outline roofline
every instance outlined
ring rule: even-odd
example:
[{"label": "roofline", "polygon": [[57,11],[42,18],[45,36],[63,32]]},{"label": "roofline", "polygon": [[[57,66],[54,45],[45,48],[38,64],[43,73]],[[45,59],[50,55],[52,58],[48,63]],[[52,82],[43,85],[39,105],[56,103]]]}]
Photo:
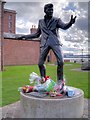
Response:
[{"label": "roofline", "polygon": [[10,12],[16,14],[16,11],[15,10],[5,9],[4,8],[4,12]]},{"label": "roofline", "polygon": [[[3,32],[3,37],[4,37],[4,39],[12,39],[12,40],[18,40],[18,39],[16,39],[17,37],[21,37],[23,34],[14,34],[14,33],[7,33],[7,32]],[[39,41],[40,42],[40,38],[35,38],[35,39],[27,39],[27,40],[25,40],[25,41]],[[24,40],[23,41],[24,41]]]}]

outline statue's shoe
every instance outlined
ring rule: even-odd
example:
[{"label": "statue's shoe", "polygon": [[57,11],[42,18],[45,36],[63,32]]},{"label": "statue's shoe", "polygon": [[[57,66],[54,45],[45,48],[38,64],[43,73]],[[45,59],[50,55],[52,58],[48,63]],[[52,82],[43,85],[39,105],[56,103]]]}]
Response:
[{"label": "statue's shoe", "polygon": [[54,90],[59,93],[62,93],[64,89],[63,90],[64,86],[64,81],[62,80],[60,81],[54,86]]}]

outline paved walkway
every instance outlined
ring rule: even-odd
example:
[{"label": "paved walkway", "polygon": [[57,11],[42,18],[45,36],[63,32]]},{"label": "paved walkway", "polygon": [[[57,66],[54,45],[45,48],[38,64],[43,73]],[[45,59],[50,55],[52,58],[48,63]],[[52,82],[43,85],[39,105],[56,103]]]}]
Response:
[{"label": "paved walkway", "polygon": [[[2,113],[2,118],[21,118],[20,104],[20,101],[17,102],[13,104],[8,105],[4,107],[0,108],[0,117],[1,115],[1,111]],[[90,99],[88,100],[89,99],[84,99],[84,111],[83,118],[90,118],[90,107],[87,106],[90,106]]]},{"label": "paved walkway", "polygon": [[76,69],[71,69],[71,71],[74,70],[74,71],[85,72],[90,72],[90,70],[81,70],[81,68],[74,68]]}]

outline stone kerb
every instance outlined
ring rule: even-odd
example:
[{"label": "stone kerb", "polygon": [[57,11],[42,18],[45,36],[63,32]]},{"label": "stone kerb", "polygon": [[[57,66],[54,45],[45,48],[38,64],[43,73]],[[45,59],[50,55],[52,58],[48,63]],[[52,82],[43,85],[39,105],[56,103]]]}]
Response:
[{"label": "stone kerb", "polygon": [[74,97],[70,98],[67,97],[63,98],[53,98],[49,97],[39,98],[33,97],[29,95],[28,97],[28,95],[21,92],[20,94],[21,96],[20,105],[21,103],[21,113],[23,114],[21,114],[23,118],[82,118],[83,114],[84,104],[84,94],[82,90],[75,88],[74,88],[76,92],[76,95]]}]

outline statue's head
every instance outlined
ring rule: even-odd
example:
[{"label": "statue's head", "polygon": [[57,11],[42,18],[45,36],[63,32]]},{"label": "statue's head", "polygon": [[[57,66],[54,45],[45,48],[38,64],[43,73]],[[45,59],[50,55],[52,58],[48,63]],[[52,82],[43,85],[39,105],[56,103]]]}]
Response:
[{"label": "statue's head", "polygon": [[48,17],[49,16],[52,17],[53,13],[53,4],[46,4],[44,7],[44,11]]}]

